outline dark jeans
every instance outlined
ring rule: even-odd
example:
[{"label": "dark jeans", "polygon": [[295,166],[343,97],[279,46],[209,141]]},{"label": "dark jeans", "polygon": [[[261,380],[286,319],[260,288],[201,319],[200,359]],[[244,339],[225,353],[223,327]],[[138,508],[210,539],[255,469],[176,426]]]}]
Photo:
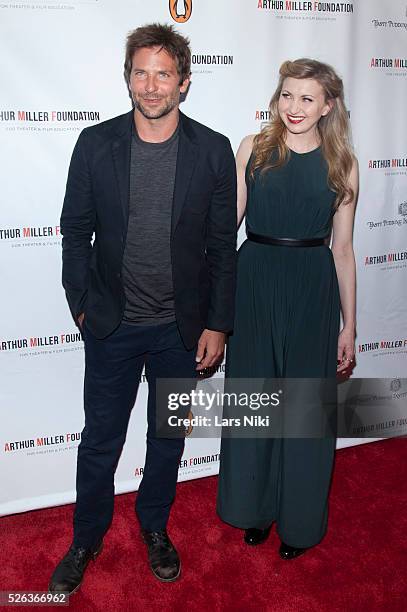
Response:
[{"label": "dark jeans", "polygon": [[154,326],[137,326],[122,323],[114,333],[102,340],[95,338],[84,326],[85,362],[84,402],[85,410],[85,425],[78,450],[77,467],[77,497],[74,518],[74,545],[92,548],[108,529],[112,519],[114,503],[114,474],[126,436],[129,418],[136,397],[139,381],[144,363],[149,389],[147,416],[148,420],[146,460],[143,477],[137,497],[136,510],[141,526],[150,531],[165,529],[175,493],[179,463],[184,447],[184,439],[165,439],[155,437],[156,378],[196,378],[195,350],[186,351],[175,322]]}]

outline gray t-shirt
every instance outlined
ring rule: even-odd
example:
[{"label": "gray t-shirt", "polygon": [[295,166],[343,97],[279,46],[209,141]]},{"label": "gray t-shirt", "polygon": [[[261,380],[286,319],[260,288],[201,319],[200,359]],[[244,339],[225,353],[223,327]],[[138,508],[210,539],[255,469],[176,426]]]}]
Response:
[{"label": "gray t-shirt", "polygon": [[142,141],[134,128],[131,146],[130,181],[129,202],[129,222],[123,260],[122,276],[126,300],[123,321],[141,325],[153,325],[175,321],[170,245],[172,207],[179,137],[179,126],[167,141],[160,143],[153,143]]}]

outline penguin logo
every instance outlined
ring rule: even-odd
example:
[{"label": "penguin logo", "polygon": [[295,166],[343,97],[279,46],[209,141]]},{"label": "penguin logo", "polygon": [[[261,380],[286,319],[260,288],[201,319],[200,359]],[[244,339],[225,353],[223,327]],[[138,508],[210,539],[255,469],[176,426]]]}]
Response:
[{"label": "penguin logo", "polygon": [[192,12],[192,0],[169,0],[169,9],[172,19],[178,23],[184,23],[190,19]]},{"label": "penguin logo", "polygon": [[393,379],[391,382],[390,387],[391,391],[396,392],[401,388],[401,383],[400,379]]}]

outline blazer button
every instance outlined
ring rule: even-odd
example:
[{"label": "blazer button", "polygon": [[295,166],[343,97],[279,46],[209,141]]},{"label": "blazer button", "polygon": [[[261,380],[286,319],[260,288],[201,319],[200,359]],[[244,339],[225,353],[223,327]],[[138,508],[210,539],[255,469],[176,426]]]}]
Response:
[{"label": "blazer button", "polygon": [[122,275],[121,272],[118,272],[117,274],[117,278],[121,278]]}]

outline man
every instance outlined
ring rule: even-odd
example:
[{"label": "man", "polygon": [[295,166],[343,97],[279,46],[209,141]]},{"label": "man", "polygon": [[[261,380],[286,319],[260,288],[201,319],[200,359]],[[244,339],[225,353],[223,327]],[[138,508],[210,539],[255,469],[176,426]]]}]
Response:
[{"label": "man", "polygon": [[236,235],[236,180],[233,154],[227,138],[186,117],[179,110],[180,95],[186,93],[190,79],[190,52],[188,40],[169,27],[156,24],[135,29],[126,39],[125,78],[135,107],[131,112],[82,131],[71,160],[61,220],[63,239],[63,283],[72,314],[84,333],[86,367],[84,389],[85,425],[78,451],[77,472],[77,498],[74,516],[74,538],[70,549],[54,571],[49,586],[50,592],[77,590],[89,562],[100,552],[104,535],[113,517],[114,474],[123,444],[143,365],[149,385],[147,447],[144,473],[137,497],[136,509],[153,574],[162,581],[173,581],[180,575],[180,560],[166,530],[185,440],[160,438],[155,435],[155,384],[158,378],[193,378],[201,370],[214,365],[223,355],[226,334],[232,330],[235,285]]}]

